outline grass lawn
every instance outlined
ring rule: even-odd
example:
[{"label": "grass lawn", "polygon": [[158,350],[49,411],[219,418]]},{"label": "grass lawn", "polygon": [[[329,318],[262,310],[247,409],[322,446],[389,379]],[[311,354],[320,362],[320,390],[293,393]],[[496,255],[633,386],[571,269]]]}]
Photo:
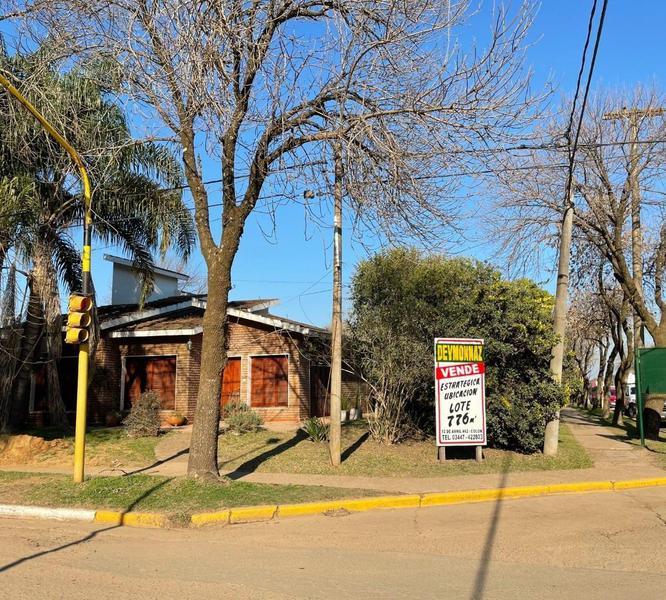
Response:
[{"label": "grass lawn", "polygon": [[272,472],[361,476],[427,477],[453,475],[495,473],[506,470],[511,471],[546,470],[587,468],[592,466],[592,461],[563,423],[560,428],[560,449],[557,457],[545,457],[540,454],[525,455],[507,451],[488,449],[484,450],[485,460],[480,464],[474,462],[474,448],[456,449],[458,456],[465,452],[469,457],[445,461],[442,465],[436,461],[436,449],[434,440],[413,442],[394,445],[379,444],[369,437],[365,423],[360,421],[344,425],[342,435],[343,461],[338,470],[330,466],[327,444],[311,442],[300,432],[281,433],[266,431],[241,435],[226,434],[220,437],[219,450],[220,467],[225,471],[236,470],[243,472]]},{"label": "grass lawn", "polygon": [[183,477],[167,477],[144,475],[98,477],[90,478],[82,484],[72,483],[71,476],[20,472],[0,472],[0,503],[66,507],[101,508],[140,512],[158,512],[173,516],[180,516],[238,506],[303,502],[378,495],[376,491],[316,486],[259,484],[243,482],[221,483],[193,481]]},{"label": "grass lawn", "polygon": [[[612,415],[606,419],[603,418],[600,409],[590,409],[586,412],[600,424],[616,431],[619,435],[624,437],[623,441],[635,446],[640,446],[640,436],[636,420],[624,416],[623,421],[623,425],[612,425]],[[666,437],[663,427],[660,433],[659,440],[653,440],[645,439],[646,447],[657,455],[657,464],[662,468],[666,469]]]},{"label": "grass lawn", "polygon": [[[158,443],[171,433],[162,434],[158,437],[149,437],[132,439],[127,436],[123,427],[113,428],[91,428],[86,435],[86,459],[89,465],[100,465],[145,466],[155,461],[155,448]],[[36,449],[25,453],[25,459],[16,463],[54,463],[65,462],[69,464],[74,451],[74,438],[73,431],[64,431],[51,428],[30,430],[22,433],[29,435],[39,437],[49,442],[58,442],[54,445]]]}]

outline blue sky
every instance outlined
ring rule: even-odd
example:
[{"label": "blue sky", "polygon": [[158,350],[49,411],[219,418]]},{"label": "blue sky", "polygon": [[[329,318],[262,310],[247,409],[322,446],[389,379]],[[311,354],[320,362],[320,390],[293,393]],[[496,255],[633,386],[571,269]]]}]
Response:
[{"label": "blue sky", "polygon": [[[234,297],[273,296],[284,301],[273,310],[286,316],[323,325],[330,322],[331,259],[330,230],[313,231],[311,239],[305,241],[302,208],[285,206],[277,215],[277,242],[269,243],[264,239],[258,226],[261,220],[251,216],[234,268]],[[666,3],[644,0],[610,0],[592,88],[602,86],[631,88],[635,83],[655,81],[662,86],[666,67],[663,26],[666,21]],[[561,90],[553,100],[559,103],[561,94],[570,94],[574,88],[592,2],[583,0],[544,0],[530,36],[534,44],[529,51],[529,62],[534,72],[534,81],[537,86],[551,78]],[[344,247],[344,279],[347,284],[356,262],[368,254],[359,244],[349,244],[348,237]],[[466,254],[483,259],[492,258],[492,247],[470,234]]]},{"label": "blue sky", "polygon": [[[273,310],[278,314],[319,325],[327,325],[330,320],[331,286],[331,229],[306,225],[301,206],[284,206],[276,215],[275,235],[267,240],[261,230],[272,230],[272,224],[262,215],[253,215],[249,219],[234,267],[232,298],[273,297],[283,301]],[[600,86],[630,88],[638,82],[663,84],[665,59],[663,26],[666,21],[666,3],[647,0],[610,0],[592,89]],[[533,46],[529,49],[528,62],[533,70],[535,89],[550,79],[559,87],[553,99],[558,104],[561,96],[570,94],[574,88],[592,0],[544,0],[530,35]],[[96,286],[102,303],[109,301],[111,265],[103,259],[103,254],[113,252],[113,248],[93,248],[93,267]],[[361,244],[351,243],[347,235],[344,246],[344,280],[347,285],[356,263],[368,254]],[[492,246],[470,232],[469,238],[461,250],[469,256],[492,260]],[[204,273],[203,261],[196,251],[185,270],[191,273]],[[377,248],[377,239],[365,239],[370,248]],[[539,278],[547,283],[548,275]],[[213,193],[211,202],[218,202]],[[479,30],[480,38],[486,32]]]}]

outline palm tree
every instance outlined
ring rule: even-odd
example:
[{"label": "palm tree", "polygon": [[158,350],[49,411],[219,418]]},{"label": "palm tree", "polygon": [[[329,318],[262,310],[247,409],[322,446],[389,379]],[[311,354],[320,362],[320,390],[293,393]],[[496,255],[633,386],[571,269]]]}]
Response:
[{"label": "palm tree", "polygon": [[[31,54],[10,56],[0,43],[0,68],[11,76],[21,90],[84,157],[93,183],[94,237],[105,245],[119,245],[131,256],[144,275],[144,292],[150,291],[154,251],[163,255],[171,248],[186,260],[195,242],[192,219],[180,193],[181,173],[179,163],[166,144],[133,140],[126,116],[112,98],[113,82],[100,83],[101,67],[95,73],[76,71],[62,72],[60,63],[51,57],[46,45]],[[60,287],[73,292],[81,287],[80,249],[74,238],[82,224],[83,206],[79,182],[70,159],[31,116],[4,94],[0,95],[0,268],[10,249],[26,271],[29,293],[28,312],[17,364],[13,395],[12,422],[15,426],[25,418],[30,366],[37,357],[37,349],[43,339],[46,347],[49,412],[54,423],[64,426],[66,418],[59,389],[57,361],[61,355],[62,331]],[[6,427],[8,418],[0,413],[0,427]]]}]

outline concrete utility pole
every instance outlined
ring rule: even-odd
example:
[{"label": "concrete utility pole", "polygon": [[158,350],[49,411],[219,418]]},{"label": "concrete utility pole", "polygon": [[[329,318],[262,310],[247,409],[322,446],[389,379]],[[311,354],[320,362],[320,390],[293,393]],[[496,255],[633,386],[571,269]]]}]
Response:
[{"label": "concrete utility pole", "polygon": [[329,445],[332,466],[339,466],[341,462],[341,388],[342,358],[342,224],[343,168],[341,145],[337,142],[334,146],[334,218],[333,285],[332,327],[331,348],[331,395]]},{"label": "concrete utility pole", "polygon": [[[629,179],[631,194],[631,219],[632,227],[631,231],[632,249],[632,273],[635,284],[641,297],[643,296],[643,271],[642,267],[643,245],[641,223],[641,213],[640,190],[638,174],[638,128],[639,118],[643,117],[647,118],[664,115],[665,110],[660,107],[643,109],[635,108],[623,108],[619,111],[609,112],[603,116],[603,120],[611,120],[628,119],[630,128],[630,158]],[[640,348],[644,346],[644,327],[638,314],[633,310],[633,326],[634,348]]]},{"label": "concrete utility pole", "polygon": [[[563,214],[559,244],[558,270],[553,318],[554,322],[554,333],[558,336],[558,340],[552,351],[550,366],[551,375],[556,384],[561,384],[565,344],[566,322],[570,268],[571,245],[573,225],[574,208],[573,199],[574,195],[573,184],[571,184],[568,198]],[[545,432],[543,453],[547,456],[557,455],[559,434],[559,410],[553,418],[547,422]]]}]

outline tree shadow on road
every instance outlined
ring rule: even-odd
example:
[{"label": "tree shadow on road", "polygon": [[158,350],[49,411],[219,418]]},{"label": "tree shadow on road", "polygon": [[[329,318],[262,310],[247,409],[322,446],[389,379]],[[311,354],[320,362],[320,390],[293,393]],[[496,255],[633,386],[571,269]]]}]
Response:
[{"label": "tree shadow on road", "polygon": [[[0,574],[31,560],[39,558],[43,556],[61,551],[66,549],[92,540],[100,534],[116,529],[122,526],[122,518],[120,523],[101,529],[96,530],[79,539],[64,544],[47,550],[43,550],[21,558],[0,566]],[[173,479],[169,478],[158,483],[146,491],[137,498],[124,510],[120,511],[122,516],[130,512],[142,501],[147,498],[159,489],[171,481]]]},{"label": "tree shadow on road", "polygon": [[482,600],[484,592],[487,582],[491,559],[500,519],[505,489],[512,461],[512,457],[509,455],[503,460],[499,483],[497,487],[499,491],[492,514],[490,526],[488,530],[480,560],[480,564],[475,579],[474,588],[469,600]]}]

